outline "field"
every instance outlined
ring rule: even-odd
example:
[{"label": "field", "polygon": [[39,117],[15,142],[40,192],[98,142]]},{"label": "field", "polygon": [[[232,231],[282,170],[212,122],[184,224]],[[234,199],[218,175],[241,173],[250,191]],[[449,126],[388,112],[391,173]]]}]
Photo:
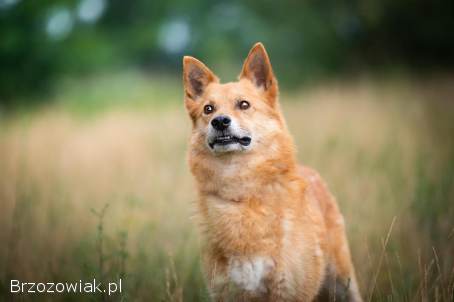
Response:
[{"label": "field", "polygon": [[[183,110],[180,80],[169,77],[146,77],[133,72],[122,75],[99,76],[83,80],[67,80],[53,98],[51,105],[0,116],[0,300],[9,300],[9,280],[35,281],[114,280],[122,278],[123,292],[114,296],[61,294],[25,296],[23,300],[183,301],[204,301],[208,299],[199,264],[199,236],[193,219],[195,195],[194,185],[186,163],[186,152],[191,123]],[[360,77],[348,80],[330,81],[282,94],[281,99],[290,130],[294,136],[300,161],[319,170],[338,200],[347,223],[349,239],[362,293],[366,301],[454,301],[454,78],[451,74],[422,78],[394,76],[388,78]]]}]

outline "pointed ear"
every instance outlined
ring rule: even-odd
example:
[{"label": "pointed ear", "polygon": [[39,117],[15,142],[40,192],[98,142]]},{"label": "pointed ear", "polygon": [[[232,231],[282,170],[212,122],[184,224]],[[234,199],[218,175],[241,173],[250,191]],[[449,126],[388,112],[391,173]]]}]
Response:
[{"label": "pointed ear", "polygon": [[212,82],[218,82],[219,80],[214,74],[211,70],[198,60],[194,58],[186,55],[183,59],[183,79],[185,92],[185,96],[191,98],[189,99],[195,100],[202,95],[206,87]]},{"label": "pointed ear", "polygon": [[271,64],[267,53],[262,43],[259,42],[254,45],[250,51],[245,61],[243,66],[242,71],[239,77],[241,79],[245,78],[251,81],[257,88],[262,89],[271,105],[275,103],[278,92],[278,88],[277,81],[273,73]]}]

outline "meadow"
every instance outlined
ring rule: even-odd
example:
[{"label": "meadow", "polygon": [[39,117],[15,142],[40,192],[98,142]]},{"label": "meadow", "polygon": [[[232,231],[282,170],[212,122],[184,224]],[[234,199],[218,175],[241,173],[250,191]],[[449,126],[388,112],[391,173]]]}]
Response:
[{"label": "meadow", "polygon": [[[199,255],[199,237],[193,216],[196,198],[194,184],[186,163],[186,153],[191,124],[183,108],[181,81],[170,76],[144,76],[134,72],[117,75],[99,75],[84,79],[66,79],[48,105],[0,116],[0,300],[9,301],[9,280],[40,281],[116,280],[122,278],[123,292],[114,296],[62,294],[21,296],[20,301],[81,301],[208,301],[201,271]],[[282,106],[297,147],[299,161],[319,170],[337,199],[344,215],[360,286],[365,301],[454,301],[454,75],[437,75],[418,78],[407,76],[373,77],[365,75],[347,79],[326,81],[281,94]]]}]

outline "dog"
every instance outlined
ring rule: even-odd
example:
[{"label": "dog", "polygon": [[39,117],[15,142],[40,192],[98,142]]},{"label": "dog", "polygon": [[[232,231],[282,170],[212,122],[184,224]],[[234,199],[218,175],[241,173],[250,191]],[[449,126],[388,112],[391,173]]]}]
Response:
[{"label": "dog", "polygon": [[184,104],[193,124],[188,157],[190,169],[196,181],[198,196],[197,210],[203,237],[202,256],[203,268],[209,292],[213,301],[362,301],[359,291],[346,236],[343,217],[334,198],[317,172],[307,167],[297,166],[295,148],[281,111],[278,99],[278,85],[267,53],[262,43],[256,43],[250,51],[245,61],[237,82],[221,83],[216,75],[200,61],[190,56],[183,57]]}]

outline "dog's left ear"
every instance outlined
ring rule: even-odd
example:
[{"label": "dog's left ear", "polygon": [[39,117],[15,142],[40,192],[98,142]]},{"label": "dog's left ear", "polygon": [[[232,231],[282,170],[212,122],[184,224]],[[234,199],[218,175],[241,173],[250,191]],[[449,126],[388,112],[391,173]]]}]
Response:
[{"label": "dog's left ear", "polygon": [[254,45],[250,51],[245,61],[243,66],[242,71],[239,77],[241,79],[245,78],[249,80],[258,88],[263,91],[266,99],[271,106],[274,106],[277,100],[278,90],[278,86],[277,81],[273,73],[271,64],[267,53],[262,43],[259,42]]}]

